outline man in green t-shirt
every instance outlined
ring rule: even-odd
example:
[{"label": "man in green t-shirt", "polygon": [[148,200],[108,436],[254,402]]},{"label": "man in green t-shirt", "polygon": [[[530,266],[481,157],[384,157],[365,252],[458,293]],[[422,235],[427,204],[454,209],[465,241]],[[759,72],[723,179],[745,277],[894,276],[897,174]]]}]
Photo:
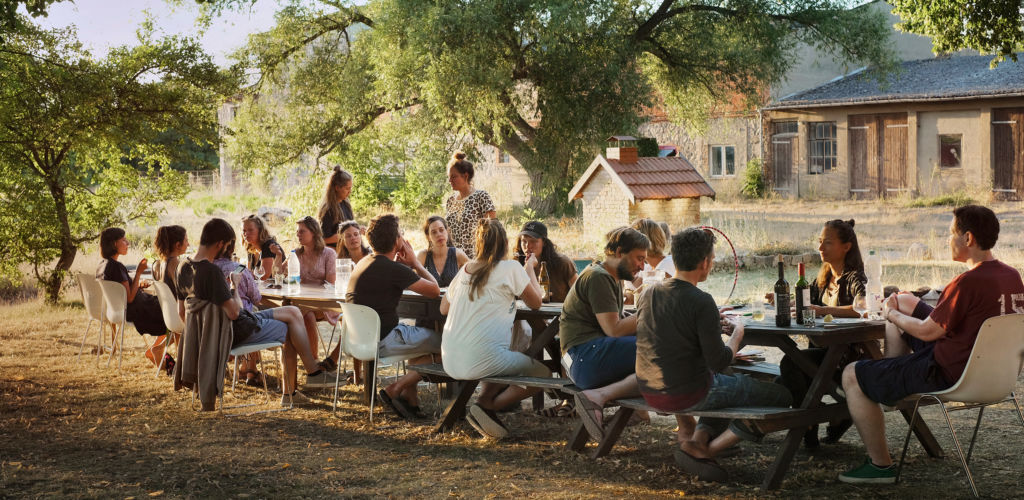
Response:
[{"label": "man in green t-shirt", "polygon": [[621,227],[608,232],[604,261],[592,264],[578,278],[567,295],[560,318],[559,334],[562,351],[570,359],[569,374],[574,383],[585,391],[576,396],[577,409],[589,433],[597,440],[602,437],[602,409],[606,401],[639,395],[635,373],[636,345],[636,316],[622,316],[623,300],[621,280],[630,280],[643,268],[650,242],[645,235],[629,227]]}]

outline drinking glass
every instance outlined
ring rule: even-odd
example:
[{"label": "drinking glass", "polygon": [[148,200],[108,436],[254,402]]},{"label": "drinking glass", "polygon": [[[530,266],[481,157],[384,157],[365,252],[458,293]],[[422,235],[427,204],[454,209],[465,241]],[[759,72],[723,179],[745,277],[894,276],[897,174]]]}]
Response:
[{"label": "drinking glass", "polygon": [[803,324],[808,327],[815,327],[815,311],[809,307],[805,307],[802,312],[803,318]]},{"label": "drinking glass", "polygon": [[765,310],[763,302],[759,298],[755,298],[752,302],[752,320],[756,322],[762,322],[765,318]]},{"label": "drinking glass", "polygon": [[262,263],[262,259],[258,259],[256,267],[254,270],[254,277],[256,281],[257,286],[259,286],[263,276],[265,272],[265,270]]},{"label": "drinking glass", "polygon": [[866,296],[862,294],[858,294],[854,299],[852,305],[853,310],[858,313],[858,316],[863,319],[864,315],[868,310],[868,305]]}]

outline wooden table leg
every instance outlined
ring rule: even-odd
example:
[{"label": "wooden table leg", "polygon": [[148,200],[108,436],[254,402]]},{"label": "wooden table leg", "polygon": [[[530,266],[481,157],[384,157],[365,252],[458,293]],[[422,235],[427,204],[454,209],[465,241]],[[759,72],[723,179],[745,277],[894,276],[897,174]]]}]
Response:
[{"label": "wooden table leg", "polygon": [[782,481],[806,431],[806,426],[788,429],[786,437],[780,450],[772,464],[767,471],[761,486],[762,489],[767,490],[777,489],[781,485]]},{"label": "wooden table leg", "polygon": [[620,407],[609,422],[605,424],[605,432],[604,437],[592,453],[590,458],[599,458],[607,455],[617,441],[629,420],[634,412],[633,408]]},{"label": "wooden table leg", "polygon": [[586,445],[589,440],[589,434],[581,420],[576,423],[575,428],[570,438],[567,443],[567,448],[574,451],[579,452],[585,449]]},{"label": "wooden table leg", "polygon": [[458,381],[453,383],[457,386],[458,395],[448,404],[435,427],[433,432],[438,433],[452,429],[457,421],[462,418],[467,403],[472,396],[475,389],[479,381],[473,380],[471,381]]},{"label": "wooden table leg", "polygon": [[[559,327],[559,320],[556,318],[547,324],[541,319],[527,320],[535,334],[531,337],[531,343],[525,354],[533,358],[543,362],[543,355],[545,351],[554,340],[557,335]],[[532,403],[534,411],[541,410],[544,406],[544,390],[532,396]]]}]

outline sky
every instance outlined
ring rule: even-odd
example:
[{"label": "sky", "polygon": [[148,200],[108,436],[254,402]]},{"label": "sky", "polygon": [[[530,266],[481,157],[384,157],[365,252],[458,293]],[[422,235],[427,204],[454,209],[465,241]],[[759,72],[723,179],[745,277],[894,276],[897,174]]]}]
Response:
[{"label": "sky", "polygon": [[[158,33],[173,34],[195,34],[199,31],[195,24],[199,9],[193,1],[187,1],[175,8],[163,0],[77,0],[57,2],[49,7],[47,17],[32,18],[33,22],[48,28],[76,25],[79,39],[92,51],[94,56],[103,56],[111,47],[136,44],[135,32],[145,17],[144,11],[148,10],[153,17]],[[201,43],[217,64],[224,66],[228,64],[228,54],[245,44],[248,34],[269,30],[274,24],[273,16],[278,4],[274,0],[257,0],[250,9],[244,12],[227,12],[215,19],[207,32],[201,39]]]}]

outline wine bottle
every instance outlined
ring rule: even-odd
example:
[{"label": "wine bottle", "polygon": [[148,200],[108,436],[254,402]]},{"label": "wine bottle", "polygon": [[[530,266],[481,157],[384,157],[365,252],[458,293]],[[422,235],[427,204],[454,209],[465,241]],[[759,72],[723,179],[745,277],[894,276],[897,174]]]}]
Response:
[{"label": "wine bottle", "polygon": [[804,325],[803,312],[806,307],[810,305],[810,295],[808,285],[805,276],[805,266],[802,262],[798,264],[798,280],[795,285],[796,317],[797,324]]},{"label": "wine bottle", "polygon": [[542,298],[543,302],[549,302],[549,277],[548,272],[546,266],[546,262],[541,262],[540,269],[538,277],[538,281],[541,287],[542,291]]},{"label": "wine bottle", "polygon": [[790,306],[790,288],[789,284],[784,277],[784,266],[781,254],[778,260],[778,279],[774,286],[774,293],[776,308],[776,327],[791,327]]}]

